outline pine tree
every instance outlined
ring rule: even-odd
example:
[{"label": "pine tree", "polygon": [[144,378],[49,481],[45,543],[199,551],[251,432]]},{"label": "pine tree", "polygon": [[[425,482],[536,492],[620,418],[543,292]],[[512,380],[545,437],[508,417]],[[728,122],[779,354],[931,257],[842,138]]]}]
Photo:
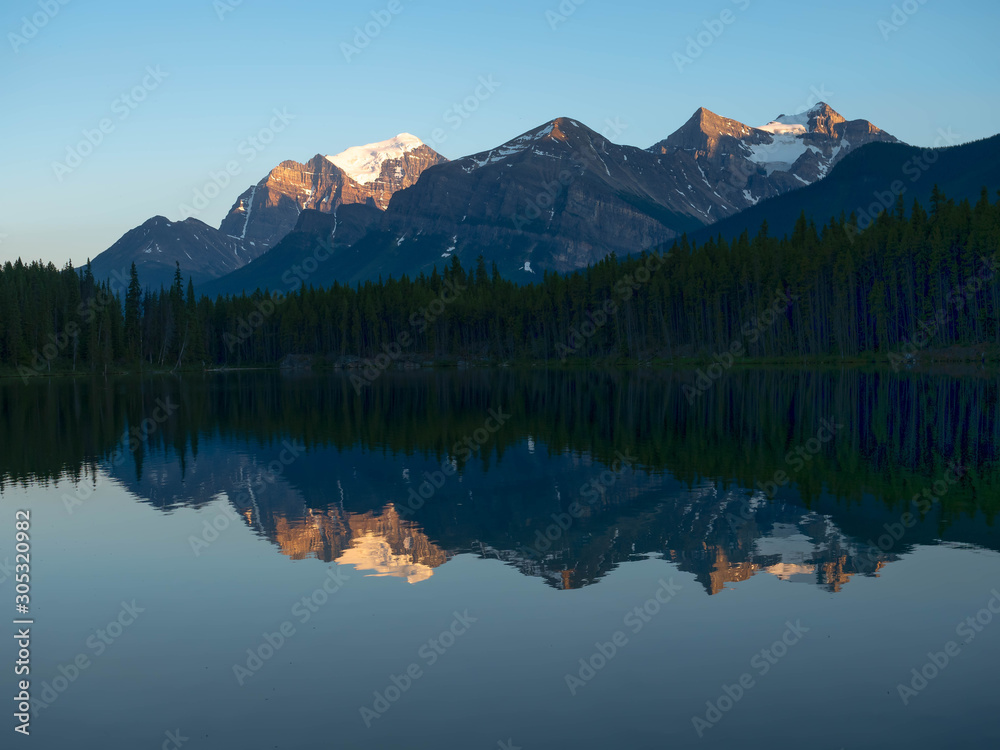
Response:
[{"label": "pine tree", "polygon": [[133,261],[130,271],[130,281],[126,292],[125,313],[125,332],[127,357],[129,361],[139,361],[142,357],[141,299],[142,291],[136,266]]}]

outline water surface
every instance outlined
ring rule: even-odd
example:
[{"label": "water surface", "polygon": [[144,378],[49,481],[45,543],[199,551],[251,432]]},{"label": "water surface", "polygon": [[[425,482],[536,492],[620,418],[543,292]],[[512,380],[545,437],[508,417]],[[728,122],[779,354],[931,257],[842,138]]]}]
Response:
[{"label": "water surface", "polygon": [[[782,747],[845,748],[996,747],[1000,732],[995,714],[1000,634],[988,607],[1000,608],[997,378],[757,370],[730,374],[691,402],[683,390],[693,373],[491,372],[387,374],[358,396],[348,377],[263,373],[0,384],[0,512],[32,511],[32,692],[37,702],[30,740],[35,747],[160,747],[179,733],[185,748],[431,748]],[[938,670],[926,664],[951,642],[954,655]],[[13,580],[3,570],[2,598],[13,599]],[[14,561],[11,540],[2,540],[0,562]],[[911,669],[935,675],[922,684]]]}]

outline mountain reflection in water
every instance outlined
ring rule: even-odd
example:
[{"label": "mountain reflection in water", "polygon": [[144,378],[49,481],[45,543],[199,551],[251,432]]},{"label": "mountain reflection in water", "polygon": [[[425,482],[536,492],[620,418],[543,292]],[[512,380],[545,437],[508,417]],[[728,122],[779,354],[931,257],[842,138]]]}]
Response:
[{"label": "mountain reflection in water", "polygon": [[[1000,549],[992,521],[997,505],[997,383],[994,379],[850,372],[745,371],[732,373],[691,404],[682,392],[689,374],[503,372],[387,374],[358,396],[345,375],[297,377],[265,373],[0,386],[3,481],[113,482],[164,511],[216,504],[223,524],[243,524],[295,561],[310,557],[352,566],[366,575],[400,577],[416,585],[455,555],[469,553],[500,560],[561,590],[593,585],[619,564],[658,555],[694,574],[709,595],[760,573],[837,592],[856,575],[873,576],[917,544],[950,543]],[[921,513],[911,499],[936,482],[957,461],[967,468],[962,480]],[[808,443],[826,418],[845,425],[796,472],[795,449]],[[179,405],[169,420],[149,431],[142,421],[160,399]],[[480,429],[493,407],[513,415],[495,434]],[[908,511],[916,520],[898,536],[885,536]],[[769,496],[770,482],[782,471],[791,479]],[[415,491],[422,485],[434,489],[426,500]],[[465,440],[476,452],[453,450]]]}]

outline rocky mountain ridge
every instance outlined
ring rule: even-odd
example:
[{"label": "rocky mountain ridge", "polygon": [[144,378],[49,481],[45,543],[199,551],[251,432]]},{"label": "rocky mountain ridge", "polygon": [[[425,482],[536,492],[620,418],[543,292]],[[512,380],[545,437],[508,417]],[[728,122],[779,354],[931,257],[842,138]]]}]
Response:
[{"label": "rocky mountain ridge", "polygon": [[[752,127],[701,108],[677,131],[648,149],[616,144],[574,119],[561,116],[494,148],[450,162],[409,133],[330,156],[317,155],[305,164],[285,160],[241,195],[216,231],[201,224],[196,241],[192,232],[170,235],[162,222],[148,227],[140,237],[130,233],[94,262],[97,276],[135,258],[144,283],[154,285],[173,275],[175,261],[198,282],[221,278],[273,250],[279,254],[263,266],[273,270],[283,266],[279,243],[293,232],[304,209],[333,214],[340,205],[362,204],[373,209],[356,228],[337,237],[342,254],[327,270],[337,280],[350,281],[426,271],[457,255],[468,265],[481,253],[507,276],[548,270],[566,272],[597,262],[610,252],[629,254],[663,244],[746,210],[760,202],[818,182],[848,153],[874,141],[898,141],[866,120],[847,120],[823,102],[800,114],[780,116],[764,126]],[[277,287],[277,279],[242,273],[243,282]]]},{"label": "rocky mountain ridge", "polygon": [[[402,134],[393,139],[354,148],[333,156],[317,155],[304,164],[290,160],[282,162],[255,185],[249,187],[239,196],[217,229],[195,219],[175,223],[159,216],[128,232],[111,247],[93,260],[92,269],[97,278],[126,278],[132,261],[136,263],[143,285],[150,286],[169,285],[178,262],[185,277],[191,276],[198,284],[229,274],[264,254],[293,230],[303,210],[310,209],[332,214],[340,205],[361,204],[383,211],[394,193],[413,185],[425,169],[448,160],[411,135]],[[357,162],[366,158],[375,166],[366,173],[351,167],[351,159]]]},{"label": "rocky mountain ridge", "polygon": [[[572,118],[562,117],[524,133],[500,146],[427,170],[413,187],[396,193],[380,220],[364,238],[346,248],[312,283],[362,280],[427,272],[457,255],[468,268],[481,253],[505,275],[529,280],[532,274],[547,270],[565,273],[599,261],[609,253],[628,254],[661,245],[735,215],[768,198],[779,196],[822,180],[847,153],[874,141],[897,141],[867,121],[847,121],[823,103],[799,115],[783,116],[757,129],[701,109],[671,136],[647,149],[616,144]],[[267,277],[247,272],[230,291],[267,285]],[[270,265],[280,267],[286,258],[279,252]]]}]

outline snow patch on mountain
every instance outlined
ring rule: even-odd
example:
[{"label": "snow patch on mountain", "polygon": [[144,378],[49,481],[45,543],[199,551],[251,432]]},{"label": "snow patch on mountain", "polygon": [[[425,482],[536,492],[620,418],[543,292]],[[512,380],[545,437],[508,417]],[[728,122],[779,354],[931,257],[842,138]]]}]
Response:
[{"label": "snow patch on mountain", "polygon": [[769,176],[775,171],[788,171],[791,167],[810,147],[798,136],[791,134],[773,134],[771,143],[765,144],[745,144],[749,152],[746,158],[765,167]]},{"label": "snow patch on mountain", "polygon": [[758,129],[773,134],[785,134],[800,135],[808,132],[807,125],[796,123],[784,123],[776,120],[757,128]]},{"label": "snow patch on mountain", "polygon": [[756,128],[773,134],[793,134],[797,135],[809,132],[809,126],[811,119],[823,110],[824,104],[820,103],[807,110],[793,115],[782,115],[763,126]]},{"label": "snow patch on mountain", "polygon": [[461,161],[470,162],[463,166],[463,170],[468,173],[485,166],[503,161],[512,156],[531,150],[537,155],[544,156],[552,156],[531,146],[534,142],[543,140],[553,132],[555,128],[554,122],[540,128],[522,135],[490,151],[467,157]]},{"label": "snow patch on mountain", "polygon": [[350,148],[336,155],[327,155],[326,158],[359,184],[369,184],[377,180],[381,173],[383,163],[401,158],[405,154],[424,145],[420,139],[408,133],[402,133],[392,139],[376,143]]},{"label": "snow patch on mountain", "polygon": [[229,235],[231,238],[239,240],[245,240],[247,229],[253,208],[253,203],[257,187],[256,185],[251,188],[250,196],[245,204],[241,201],[237,211],[245,214],[245,218],[243,228],[240,236]]}]

